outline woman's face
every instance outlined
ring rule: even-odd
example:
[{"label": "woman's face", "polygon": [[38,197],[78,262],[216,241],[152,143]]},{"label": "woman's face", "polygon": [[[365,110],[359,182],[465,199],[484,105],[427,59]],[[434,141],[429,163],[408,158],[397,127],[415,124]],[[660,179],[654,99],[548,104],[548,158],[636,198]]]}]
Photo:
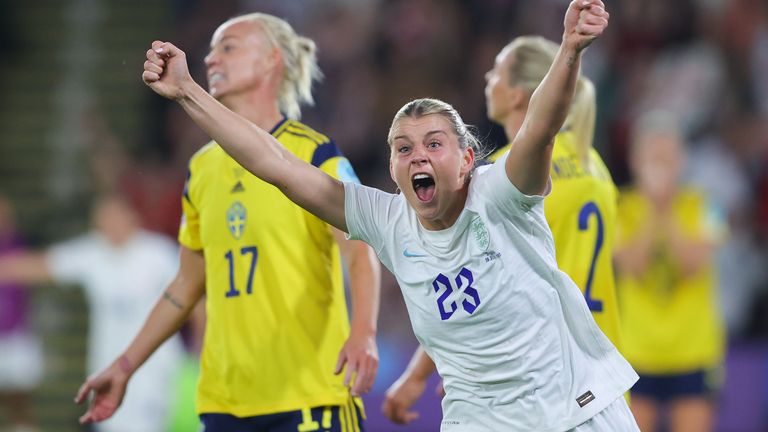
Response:
[{"label": "woman's face", "polygon": [[223,25],[214,33],[211,43],[210,52],[205,59],[210,94],[220,100],[225,97],[248,92],[258,88],[265,81],[268,74],[273,73],[278,63],[277,51],[272,46],[262,28],[253,22],[243,21]]},{"label": "woman's face", "polygon": [[636,184],[641,191],[655,201],[668,201],[676,190],[679,177],[681,173],[683,162],[682,144],[676,136],[672,134],[656,133],[647,135],[638,142],[634,151],[632,163]]},{"label": "woman's face", "polygon": [[404,117],[395,125],[391,149],[390,171],[393,178],[409,203],[416,211],[423,225],[428,229],[445,229],[453,224],[463,208],[466,190],[466,180],[474,164],[474,150],[470,147],[460,150],[458,139],[449,120],[438,114],[431,114],[420,118]]},{"label": "woman's face", "polygon": [[497,123],[502,123],[514,108],[510,102],[515,99],[510,95],[514,88],[510,84],[511,80],[510,73],[511,66],[515,59],[513,50],[507,46],[497,56],[493,68],[485,74],[486,84],[485,90],[487,114],[488,118]]}]

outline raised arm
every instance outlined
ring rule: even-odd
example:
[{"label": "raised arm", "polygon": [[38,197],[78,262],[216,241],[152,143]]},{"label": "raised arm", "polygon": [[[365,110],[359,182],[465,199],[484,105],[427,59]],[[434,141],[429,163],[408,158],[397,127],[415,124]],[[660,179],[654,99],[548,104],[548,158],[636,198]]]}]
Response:
[{"label": "raised arm", "polygon": [[523,125],[514,140],[505,166],[508,178],[524,194],[545,194],[549,179],[549,173],[554,137],[562,126],[569,110],[579,72],[582,51],[598,36],[604,31],[608,22],[608,14],[604,9],[603,1],[598,0],[575,0],[570,3],[565,16],[563,39],[555,59],[546,76],[532,95]]},{"label": "raised arm", "polygon": [[283,147],[272,135],[220,104],[194,81],[189,74],[185,54],[171,43],[155,41],[146,54],[147,60],[144,64],[143,81],[157,93],[178,102],[195,122],[230,155],[245,168],[259,178],[278,187],[290,200],[342,231],[347,231],[344,213],[344,185],[315,167],[299,159]]}]

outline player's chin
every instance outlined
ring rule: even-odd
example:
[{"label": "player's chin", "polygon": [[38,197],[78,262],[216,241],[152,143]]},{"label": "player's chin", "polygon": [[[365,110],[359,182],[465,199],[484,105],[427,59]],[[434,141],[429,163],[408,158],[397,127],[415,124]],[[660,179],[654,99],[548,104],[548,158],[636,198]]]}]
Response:
[{"label": "player's chin", "polygon": [[225,92],[223,88],[219,85],[215,84],[211,85],[209,83],[209,87],[208,91],[210,95],[217,99],[219,99],[224,96]]}]

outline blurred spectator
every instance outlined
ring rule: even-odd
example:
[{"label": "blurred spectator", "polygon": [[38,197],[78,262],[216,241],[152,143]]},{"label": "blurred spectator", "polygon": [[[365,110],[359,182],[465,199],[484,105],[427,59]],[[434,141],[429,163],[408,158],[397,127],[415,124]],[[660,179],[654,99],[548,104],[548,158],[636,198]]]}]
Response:
[{"label": "blurred spectator", "polygon": [[685,150],[677,120],[669,112],[651,112],[643,117],[637,125],[632,139],[631,160],[634,186],[621,193],[619,204],[619,238],[616,250],[616,262],[619,273],[618,285],[624,354],[641,377],[632,390],[632,410],[642,431],[655,431],[664,412],[669,412],[669,431],[708,431],[714,428],[713,402],[720,385],[724,352],[724,331],[718,310],[716,293],[715,248],[723,239],[725,231],[720,215],[710,207],[706,196],[694,189],[682,186],[679,181],[684,161]]},{"label": "blurred spectator", "polygon": [[[0,353],[0,401],[4,406],[11,423],[11,432],[35,431],[30,401],[31,391],[38,386],[43,374],[43,357],[41,344],[31,327],[29,312],[29,304],[30,296],[25,287],[16,282],[0,282]],[[13,205],[5,198],[0,196],[0,259],[22,251],[24,247],[20,237],[16,231]]]},{"label": "blurred spectator", "polygon": [[[175,273],[177,252],[173,243],[164,237],[141,230],[137,213],[121,197],[109,196],[99,200],[94,207],[91,231],[68,241],[52,245],[43,252],[21,252],[3,257],[0,261],[0,282],[34,282],[53,281],[66,284],[77,284],[83,288],[90,306],[90,323],[88,343],[87,372],[92,373],[108,365],[137,331],[162,291]],[[168,421],[167,416],[172,393],[171,386],[182,350],[180,338],[175,337],[173,341],[164,345],[152,359],[147,362],[132,382],[132,392],[124,399],[121,411],[110,420],[97,426],[97,431],[124,432],[158,432],[163,430]]]},{"label": "blurred spectator", "polygon": [[[126,197],[134,211],[138,214],[142,228],[174,238],[178,230],[178,223],[181,217],[181,209],[177,199],[179,193],[183,188],[185,178],[183,174],[185,165],[174,166],[163,160],[162,156],[155,154],[144,154],[140,157],[132,157],[123,144],[110,128],[101,109],[94,107],[88,110],[82,121],[88,144],[88,160],[91,173],[91,191],[98,195],[109,195],[118,194]],[[175,134],[174,121],[168,121],[168,134]]]}]

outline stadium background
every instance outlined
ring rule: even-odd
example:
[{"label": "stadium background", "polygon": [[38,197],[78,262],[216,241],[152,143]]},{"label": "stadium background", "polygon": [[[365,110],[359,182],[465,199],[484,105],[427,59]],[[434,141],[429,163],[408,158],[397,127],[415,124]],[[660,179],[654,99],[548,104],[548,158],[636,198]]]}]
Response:
[{"label": "stadium background", "polygon": [[[298,31],[316,40],[325,80],[316,87],[317,108],[304,109],[304,121],[333,137],[352,162],[363,183],[393,190],[386,168],[388,151],[384,138],[394,112],[408,99],[425,96],[440,97],[456,106],[468,122],[477,125],[488,144],[502,144],[503,132],[485,121],[483,78],[499,49],[515,35],[533,33],[559,40],[566,0],[311,0],[183,0],[126,2],[117,0],[2,0],[0,6],[0,193],[9,196],[17,209],[21,231],[32,246],[41,246],[81,232],[88,226],[88,207],[95,193],[112,187],[128,194],[144,216],[146,227],[175,236],[179,215],[179,197],[189,156],[207,140],[176,106],[154,95],[139,81],[144,52],[153,39],[169,39],[186,51],[196,80],[204,82],[203,58],[211,35],[219,23],[232,15],[259,10],[287,18]],[[597,83],[599,105],[596,144],[620,186],[628,180],[626,157],[629,133],[636,118],[649,109],[666,109],[680,116],[690,154],[685,178],[707,190],[727,213],[732,237],[719,253],[721,303],[729,334],[726,387],[719,403],[719,431],[768,432],[768,168],[768,0],[605,0],[612,17],[608,32],[585,54],[584,72]],[[87,308],[80,292],[43,289],[34,293],[34,326],[45,342],[46,375],[34,398],[35,415],[44,431],[76,431],[80,409],[70,402],[83,376]],[[383,392],[403,369],[415,344],[400,294],[392,276],[387,274],[383,284],[379,340],[381,365],[375,389],[366,399],[370,431],[434,431],[440,415],[437,399],[428,388],[419,422],[400,428],[383,421],[379,408]],[[0,431],[6,419],[0,412]]]}]

